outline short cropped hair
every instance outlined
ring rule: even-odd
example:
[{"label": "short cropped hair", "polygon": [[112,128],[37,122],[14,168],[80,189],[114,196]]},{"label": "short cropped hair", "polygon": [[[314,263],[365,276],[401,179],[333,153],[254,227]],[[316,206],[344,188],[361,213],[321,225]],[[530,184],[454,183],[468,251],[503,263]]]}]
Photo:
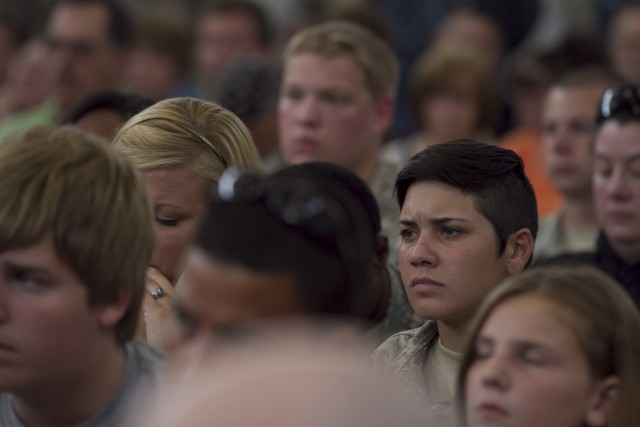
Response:
[{"label": "short cropped hair", "polygon": [[334,20],[315,25],[299,32],[293,36],[286,46],[284,53],[284,59],[285,63],[295,55],[306,53],[320,56],[328,59],[346,55],[351,56],[362,72],[366,86],[374,99],[385,97],[395,98],[398,83],[399,67],[397,59],[390,46],[380,38],[367,29],[351,22]]},{"label": "short cropped hair", "polygon": [[0,146],[0,251],[32,246],[50,233],[58,256],[73,270],[87,290],[89,306],[112,303],[129,294],[131,300],[125,314],[114,331],[118,343],[123,344],[134,336],[144,289],[145,275],[153,248],[153,212],[143,182],[132,164],[102,140],[69,126],[57,128],[47,126],[34,128]]},{"label": "short cropped hair", "polygon": [[262,163],[249,131],[239,118],[228,110],[214,103],[194,98],[171,98],[159,102],[139,113],[124,124],[114,138],[114,144],[117,149],[127,155],[139,169],[144,170],[191,165],[203,185],[203,200],[210,201],[219,178],[227,167],[234,167],[244,170],[261,170]]},{"label": "short cropped hair", "polygon": [[108,36],[114,46],[120,49],[124,49],[130,47],[133,41],[134,35],[132,18],[130,13],[126,6],[118,0],[59,0],[54,2],[49,15],[56,9],[63,7],[69,7],[91,5],[95,5],[103,7],[107,13],[108,19]]},{"label": "short cropped hair", "polygon": [[525,175],[523,161],[516,153],[509,149],[465,139],[432,145],[411,158],[398,174],[395,185],[395,190],[398,203],[402,209],[409,186],[417,182],[436,182],[449,186],[474,197],[477,210],[491,222],[498,238],[499,246],[499,254],[503,252],[510,235],[520,229],[525,228],[529,229],[534,239],[537,235],[538,225],[537,207],[535,195],[529,180]]},{"label": "short cropped hair", "polygon": [[479,309],[471,325],[465,353],[462,361],[458,383],[458,396],[460,407],[464,408],[466,375],[475,358],[473,343],[490,314],[500,305],[515,298],[529,295],[543,298],[556,306],[567,318],[585,357],[593,379],[603,379],[611,375],[617,376],[620,381],[619,394],[607,426],[616,427],[636,425],[640,424],[640,407],[637,403],[637,380],[640,376],[640,342],[637,335],[640,330],[640,314],[632,301],[619,284],[602,272],[592,267],[577,267],[552,267],[535,268],[507,279],[488,295]]}]

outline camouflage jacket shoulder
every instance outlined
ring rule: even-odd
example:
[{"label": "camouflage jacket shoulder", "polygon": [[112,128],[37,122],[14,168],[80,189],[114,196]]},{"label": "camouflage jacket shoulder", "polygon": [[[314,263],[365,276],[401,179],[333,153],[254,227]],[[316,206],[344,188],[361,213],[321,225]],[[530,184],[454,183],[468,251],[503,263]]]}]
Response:
[{"label": "camouflage jacket shoulder", "polygon": [[397,253],[399,245],[399,235],[397,229],[397,224],[399,216],[399,209],[396,201],[394,195],[395,180],[400,169],[399,165],[384,162],[380,162],[374,176],[369,183],[370,188],[377,201],[380,213],[382,232],[388,237],[390,252],[389,259],[393,262],[397,264]]},{"label": "camouflage jacket shoulder", "polygon": [[387,372],[418,393],[425,394],[425,389],[423,368],[429,346],[433,343],[437,336],[437,323],[433,321],[428,321],[421,327],[395,334],[380,345],[371,356],[373,365]]}]

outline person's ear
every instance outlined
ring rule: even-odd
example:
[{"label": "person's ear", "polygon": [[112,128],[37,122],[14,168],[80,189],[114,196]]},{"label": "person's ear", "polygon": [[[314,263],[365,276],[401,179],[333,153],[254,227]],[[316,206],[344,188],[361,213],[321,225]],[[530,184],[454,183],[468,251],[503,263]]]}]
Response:
[{"label": "person's ear", "polygon": [[389,253],[389,246],[388,239],[386,235],[380,234],[377,239],[376,244],[373,260],[374,265],[377,267],[386,267],[387,262]]},{"label": "person's ear", "polygon": [[534,244],[534,239],[529,228],[523,228],[511,234],[508,239],[505,250],[507,257],[507,274],[511,275],[519,273],[524,269],[532,256]]},{"label": "person's ear", "polygon": [[375,102],[375,112],[378,119],[376,125],[376,129],[378,133],[383,134],[390,128],[393,117],[394,107],[394,101],[391,97],[387,96],[380,96]]},{"label": "person's ear", "polygon": [[612,410],[614,407],[618,396],[620,385],[620,381],[618,377],[614,376],[609,376],[597,384],[591,401],[589,404],[585,417],[586,425],[590,427],[604,427],[608,425]]},{"label": "person's ear", "polygon": [[100,303],[98,306],[98,321],[101,327],[107,329],[113,329],[121,320],[125,315],[131,304],[132,297],[132,293],[130,290],[122,291],[120,296],[115,301],[108,303]]}]

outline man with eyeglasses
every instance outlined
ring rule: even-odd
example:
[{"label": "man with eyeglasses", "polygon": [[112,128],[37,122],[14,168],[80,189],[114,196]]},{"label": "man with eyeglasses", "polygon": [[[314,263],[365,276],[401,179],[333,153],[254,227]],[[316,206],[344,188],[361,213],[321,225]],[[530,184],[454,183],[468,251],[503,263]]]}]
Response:
[{"label": "man with eyeglasses", "polygon": [[126,8],[115,0],[62,0],[55,3],[48,18],[44,37],[50,52],[50,61],[49,68],[52,80],[52,90],[51,95],[42,106],[37,107],[32,111],[27,111],[24,116],[10,119],[0,125],[0,141],[11,135],[33,125],[56,121],[67,114],[70,108],[86,97],[98,91],[118,88],[128,59],[128,52],[132,39],[132,24]]},{"label": "man with eyeglasses", "polygon": [[602,97],[596,119],[597,129],[594,150],[595,163],[593,176],[594,196],[597,216],[601,227],[596,249],[592,252],[570,255],[561,255],[550,260],[546,264],[575,264],[588,263],[596,266],[616,279],[627,291],[636,304],[640,307],[640,86],[624,85],[619,87],[608,89]]}]

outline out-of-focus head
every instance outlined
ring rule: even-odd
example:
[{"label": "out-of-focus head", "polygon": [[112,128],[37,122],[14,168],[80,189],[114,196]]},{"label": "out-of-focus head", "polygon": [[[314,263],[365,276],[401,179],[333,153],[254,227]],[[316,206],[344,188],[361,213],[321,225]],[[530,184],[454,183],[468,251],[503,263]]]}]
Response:
[{"label": "out-of-focus head", "polygon": [[397,198],[400,208],[399,231],[401,238],[399,253],[400,272],[411,304],[417,314],[426,319],[435,319],[459,325],[469,322],[485,295],[507,276],[520,273],[530,261],[538,225],[535,198],[532,187],[525,175],[522,159],[512,150],[468,140],[459,140],[434,145],[417,154],[408,161],[398,175],[395,186]]},{"label": "out-of-focus head", "polygon": [[14,54],[6,72],[3,89],[5,113],[19,112],[41,104],[50,94],[52,80],[49,71],[48,49],[43,40],[36,37],[22,44],[19,50]]},{"label": "out-of-focus head", "polygon": [[205,213],[207,204],[213,200],[218,180],[226,168],[235,167],[244,170],[261,170],[261,161],[247,128],[234,114],[217,104],[193,98],[174,98],[159,102],[141,112],[125,123],[114,138],[114,144],[117,149],[127,155],[142,172],[154,206],[156,231],[155,251],[151,264],[159,269],[171,281],[177,280],[179,273],[179,262],[186,245],[199,221]]},{"label": "out-of-focus head", "polygon": [[390,380],[364,368],[359,357],[343,349],[308,339],[280,339],[244,345],[242,350],[230,351],[224,355],[204,361],[191,370],[193,375],[185,375],[171,384],[166,393],[160,396],[160,401],[151,403],[152,410],[138,415],[136,425],[160,427],[186,425],[197,427],[214,424],[244,427],[259,425],[270,427],[290,426],[379,427],[393,425],[415,427],[425,425],[415,401]]},{"label": "out-of-focus head", "polygon": [[505,43],[503,29],[492,16],[480,8],[470,7],[459,7],[450,12],[437,31],[436,38],[433,44],[435,48],[444,47],[458,49],[467,49],[477,52],[482,52],[482,56],[486,66],[495,71],[499,67],[505,48]]},{"label": "out-of-focus head", "polygon": [[111,141],[117,132],[124,123],[136,114],[148,107],[153,105],[153,101],[135,94],[129,94],[113,91],[102,91],[89,96],[73,107],[66,117],[62,121],[63,124],[71,124],[84,131],[90,133],[103,137]]},{"label": "out-of-focus head", "polygon": [[53,76],[53,93],[60,101],[65,110],[87,96],[101,90],[118,88],[128,59],[128,52],[132,39],[132,29],[131,20],[126,8],[116,0],[60,0],[54,4],[48,19],[45,35],[51,54],[51,72]]},{"label": "out-of-focus head", "polygon": [[514,121],[518,127],[539,131],[542,124],[542,114],[547,91],[558,77],[582,68],[604,67],[605,61],[605,56],[599,39],[587,36],[577,35],[569,36],[557,46],[542,51],[526,50],[512,56],[507,65],[507,83],[506,88],[514,110]]},{"label": "out-of-focus head", "polygon": [[551,85],[545,100],[542,117],[542,138],[545,166],[554,187],[568,198],[592,198],[593,148],[596,126],[594,113],[606,88],[614,81],[612,75],[603,68],[590,67],[578,69],[568,73]]},{"label": "out-of-focus head", "polygon": [[448,47],[426,51],[419,60],[413,69],[410,90],[410,98],[413,111],[425,132],[435,137],[439,143],[462,138],[475,138],[490,137],[495,124],[498,104],[498,93],[487,68],[476,52]]},{"label": "out-of-focus head", "polygon": [[398,77],[398,63],[389,45],[368,30],[355,24],[344,21],[330,21],[313,26],[294,35],[286,46],[284,54],[284,70],[279,103],[280,148],[286,163],[296,164],[308,161],[327,161],[336,163],[354,172],[365,179],[377,161],[378,152],[384,134],[390,125]]},{"label": "out-of-focus head", "polygon": [[205,1],[197,14],[196,30],[195,61],[197,78],[206,94],[217,81],[223,69],[232,60],[240,56],[258,56],[265,57],[269,52],[273,39],[271,24],[265,11],[255,2],[243,0]]},{"label": "out-of-focus head", "polygon": [[616,281],[591,267],[535,269],[508,279],[486,298],[470,329],[469,342],[461,367],[458,390],[465,426],[485,425],[492,418],[495,425],[524,426],[548,425],[553,426],[617,426],[638,424],[640,419],[635,390],[640,373],[637,363],[640,353],[640,344],[637,339],[640,322],[640,313]]},{"label": "out-of-focus head", "polygon": [[284,318],[293,316],[324,317],[334,316],[366,319],[369,309],[365,275],[370,263],[374,245],[365,211],[334,183],[316,178],[312,180],[299,173],[285,171],[266,177],[236,174],[231,170],[221,178],[219,188],[220,199],[213,203],[197,233],[178,287],[178,318],[185,327],[185,337],[222,332],[226,329],[255,319]]},{"label": "out-of-focus head", "polygon": [[640,84],[640,6],[635,2],[626,2],[629,4],[623,4],[617,11],[612,20],[608,36],[608,48],[609,58],[611,65],[614,70],[622,79],[631,83]]},{"label": "out-of-focus head", "polygon": [[356,205],[355,209],[361,208],[365,214],[367,220],[364,224],[370,237],[370,242],[374,245],[363,254],[370,254],[371,258],[369,265],[366,285],[358,298],[362,300],[364,309],[362,316],[373,322],[380,322],[385,315],[389,304],[390,285],[386,265],[389,250],[387,237],[381,235],[381,220],[378,205],[375,197],[365,182],[352,172],[338,165],[326,162],[310,162],[302,164],[290,166],[281,170],[277,175],[284,177],[288,176],[305,178],[322,187],[330,193],[343,193],[341,197],[353,200]]},{"label": "out-of-focus head", "polygon": [[618,255],[630,265],[637,263],[640,259],[640,86],[627,84],[607,89],[602,98],[596,120],[598,124],[594,153],[595,160],[594,181],[594,198],[599,222],[610,243]]},{"label": "out-of-focus head", "polygon": [[115,328],[115,335],[119,343],[127,342],[134,334],[144,287],[144,278],[153,243],[151,206],[142,181],[132,164],[105,143],[71,127],[42,127],[31,130],[11,141],[4,143],[0,150],[0,168],[3,172],[3,178],[0,182],[0,252],[34,245],[50,235],[58,256],[74,273],[87,290],[88,303],[91,307],[112,304],[122,299],[129,302]]},{"label": "out-of-focus head", "polygon": [[135,41],[124,80],[127,90],[157,101],[172,97],[180,85],[184,83],[191,68],[194,37],[191,17],[185,6],[177,2],[162,1],[150,8],[145,6],[136,16]]},{"label": "out-of-focus head", "polygon": [[238,116],[247,126],[251,132],[258,151],[264,157],[272,153],[277,147],[277,133],[276,108],[279,85],[277,73],[275,67],[263,59],[247,57],[243,57],[232,60],[224,69],[212,92],[212,99]]},{"label": "out-of-focus head", "polygon": [[33,31],[32,27],[33,23],[24,7],[18,3],[7,1],[0,2],[0,82],[4,82],[9,67],[14,60],[14,56],[19,50],[23,43],[27,41],[31,36]]}]

